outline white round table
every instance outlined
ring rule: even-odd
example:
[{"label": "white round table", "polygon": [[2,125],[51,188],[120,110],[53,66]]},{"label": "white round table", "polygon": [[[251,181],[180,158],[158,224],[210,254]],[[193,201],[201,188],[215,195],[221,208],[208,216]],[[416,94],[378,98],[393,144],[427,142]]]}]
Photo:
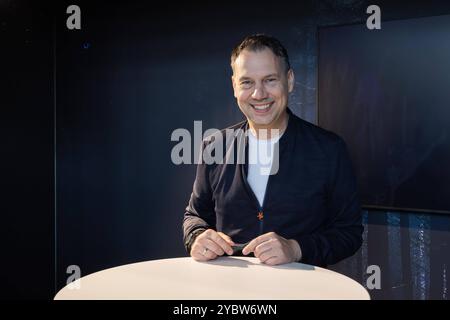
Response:
[{"label": "white round table", "polygon": [[80,278],[71,284],[74,288],[78,284],[80,289],[71,289],[68,285],[59,291],[54,299],[59,300],[86,299],[143,299],[166,300],[286,300],[313,299],[344,299],[367,300],[371,298],[365,288],[355,281],[341,274],[326,269],[299,263],[293,263],[276,266],[270,266],[260,263],[258,258],[228,256],[205,262],[198,262],[189,257],[156,260],[125,265],[100,271]]}]

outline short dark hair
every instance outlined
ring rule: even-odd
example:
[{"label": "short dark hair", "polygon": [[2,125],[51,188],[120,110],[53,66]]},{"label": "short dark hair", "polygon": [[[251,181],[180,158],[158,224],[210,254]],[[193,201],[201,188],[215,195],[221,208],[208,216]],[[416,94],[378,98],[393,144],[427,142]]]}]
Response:
[{"label": "short dark hair", "polygon": [[283,59],[286,68],[286,72],[291,68],[287,51],[284,47],[279,40],[271,36],[263,34],[254,34],[246,37],[238,44],[234,47],[231,53],[231,64],[232,68],[235,61],[242,51],[246,49],[254,52],[263,50],[268,48],[277,56]]}]

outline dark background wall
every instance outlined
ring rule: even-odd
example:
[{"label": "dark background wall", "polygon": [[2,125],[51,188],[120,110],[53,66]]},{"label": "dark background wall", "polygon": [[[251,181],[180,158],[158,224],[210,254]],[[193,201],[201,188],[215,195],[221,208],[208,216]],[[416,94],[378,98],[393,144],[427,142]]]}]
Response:
[{"label": "dark background wall", "polygon": [[51,298],[54,286],[54,195],[53,172],[54,168],[53,139],[53,70],[51,26],[51,15],[48,7],[23,1],[0,1],[0,128],[1,146],[0,151],[2,172],[1,177],[0,209],[1,221],[0,244],[1,242],[0,277],[3,288],[0,292],[1,299],[28,298]]},{"label": "dark background wall", "polygon": [[374,32],[359,24],[319,29],[318,98],[318,125],[337,133],[346,141],[352,153],[362,201],[365,205],[393,210],[412,208],[427,212],[450,213],[450,169],[447,165],[450,161],[450,93],[447,89],[450,82],[450,14],[405,20],[385,21],[381,30]]},{"label": "dark background wall", "polygon": [[[4,157],[12,169],[6,171],[4,183],[8,193],[4,201],[7,232],[9,271],[18,271],[7,282],[11,290],[3,290],[6,298],[51,298],[65,283],[67,265],[79,265],[83,275],[106,268],[132,262],[185,255],[182,243],[181,226],[183,211],[191,191],[195,170],[195,165],[174,166],[169,155],[175,143],[170,141],[172,130],[183,127],[193,132],[193,120],[203,120],[203,128],[223,128],[242,119],[231,92],[229,57],[230,48],[244,36],[251,33],[264,32],[279,37],[289,51],[296,76],[296,87],[290,102],[291,110],[306,120],[316,123],[317,26],[365,22],[368,1],[310,1],[275,5],[262,3],[194,4],[168,4],[160,8],[146,2],[78,3],[82,11],[82,30],[68,31],[65,25],[67,3],[51,6],[39,6],[23,1],[11,1],[2,4],[1,32],[8,40],[1,54],[9,85],[2,95],[2,106],[6,106],[5,128],[7,141]],[[382,289],[370,291],[373,298],[448,298],[447,252],[449,217],[423,214],[369,211],[364,213],[366,226],[364,245],[355,256],[332,267],[365,285],[367,265],[378,264],[382,272]],[[386,20],[450,13],[450,8],[444,1],[401,4],[379,2],[382,7],[382,18]],[[39,275],[39,284],[30,291],[27,275],[31,260]]]}]

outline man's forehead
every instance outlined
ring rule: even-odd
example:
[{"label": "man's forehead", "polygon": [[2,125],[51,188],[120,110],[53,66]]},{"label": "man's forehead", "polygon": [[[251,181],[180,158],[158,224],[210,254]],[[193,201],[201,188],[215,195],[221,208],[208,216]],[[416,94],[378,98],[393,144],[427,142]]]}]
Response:
[{"label": "man's forehead", "polygon": [[255,75],[263,76],[267,76],[273,74],[278,74],[282,67],[282,63],[281,58],[277,56],[269,49],[255,51],[243,50],[240,54],[236,59],[234,65],[235,72],[239,77]]},{"label": "man's forehead", "polygon": [[235,60],[235,65],[240,67],[244,66],[247,67],[255,65],[268,64],[277,65],[281,63],[281,58],[277,56],[268,48],[262,49],[256,51],[244,49]]}]

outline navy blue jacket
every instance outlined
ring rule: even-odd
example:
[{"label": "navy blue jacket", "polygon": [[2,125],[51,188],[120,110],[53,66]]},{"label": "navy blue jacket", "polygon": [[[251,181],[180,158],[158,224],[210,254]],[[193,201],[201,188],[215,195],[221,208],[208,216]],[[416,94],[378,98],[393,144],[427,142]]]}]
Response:
[{"label": "navy blue jacket", "polygon": [[[211,228],[229,235],[237,243],[246,243],[261,234],[272,231],[288,239],[295,239],[299,243],[302,253],[301,262],[321,266],[333,264],[354,254],[361,246],[363,229],[360,204],[351,162],[344,141],[337,135],[298,118],[288,109],[289,117],[288,126],[279,141],[279,171],[269,177],[265,197],[261,207],[246,179],[248,166],[248,160],[243,164],[231,163],[208,164],[202,163],[198,165],[192,194],[184,215],[183,228],[185,245],[188,252],[187,240],[193,231]],[[237,136],[233,142],[236,157],[238,142],[244,140],[246,160],[248,158],[246,136],[241,140]],[[248,121],[243,121],[230,128],[248,130]],[[219,139],[210,137],[204,141],[203,148],[213,143],[218,143]],[[225,142],[225,129],[220,132]],[[224,147],[224,157],[230,145]]]}]

